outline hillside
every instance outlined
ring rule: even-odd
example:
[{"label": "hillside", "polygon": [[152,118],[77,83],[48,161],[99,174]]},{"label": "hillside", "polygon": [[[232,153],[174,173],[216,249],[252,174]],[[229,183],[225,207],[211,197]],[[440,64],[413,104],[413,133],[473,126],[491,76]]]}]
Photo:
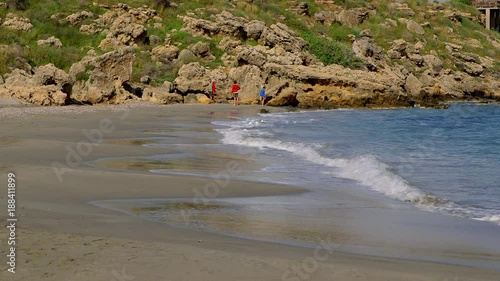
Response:
[{"label": "hillside", "polygon": [[479,99],[500,100],[500,33],[484,29],[481,25],[485,18],[472,7],[455,0],[448,3],[434,3],[418,0],[399,2],[381,0],[293,1],[262,0],[232,1],[206,0],[182,1],[153,0],[105,1],[95,2],[82,0],[32,1],[10,0],[5,3],[0,2],[0,96],[15,97],[31,103],[46,105],[121,103],[133,100],[141,100],[158,103],[209,103],[207,96],[209,80],[215,79],[219,89],[216,102],[228,102],[230,85],[235,79],[242,86],[241,101],[250,104],[257,102],[259,89],[265,85],[269,95],[268,105],[330,108],[341,107],[436,106],[442,101]]}]

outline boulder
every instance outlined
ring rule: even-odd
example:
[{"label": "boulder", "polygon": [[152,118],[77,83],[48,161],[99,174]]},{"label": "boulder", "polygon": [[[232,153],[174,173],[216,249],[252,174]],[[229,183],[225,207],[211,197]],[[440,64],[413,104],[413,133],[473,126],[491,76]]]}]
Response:
[{"label": "boulder", "polygon": [[89,35],[94,35],[99,33],[103,31],[97,24],[93,23],[92,23],[88,25],[81,25],[80,29],[79,30],[81,33]]},{"label": "boulder", "polygon": [[423,58],[425,64],[435,72],[440,72],[443,68],[443,62],[437,56],[433,55],[424,55]]},{"label": "boulder", "polygon": [[244,18],[235,16],[226,10],[215,16],[217,23],[219,27],[219,33],[240,39],[245,39],[246,37],[245,26],[248,22],[248,20]]},{"label": "boulder", "polygon": [[297,7],[297,13],[301,15],[305,15],[308,16],[309,14],[309,7],[307,2],[300,2]]},{"label": "boulder", "polygon": [[52,64],[48,64],[46,65],[35,68],[35,72],[32,79],[34,85],[55,85],[59,91],[61,91],[70,95],[73,84],[70,78],[70,75],[64,71],[58,68]]},{"label": "boulder", "polygon": [[264,45],[271,47],[277,46],[278,45],[282,46],[286,50],[292,52],[299,52],[303,50],[307,43],[293,31],[285,25],[281,23],[277,23],[270,26],[269,28],[265,28],[261,36],[261,39]]},{"label": "boulder", "polygon": [[204,94],[189,94],[184,97],[184,103],[188,104],[191,103],[195,103],[208,104],[212,103],[212,102],[209,97],[208,97]]},{"label": "boulder", "polygon": [[23,100],[30,103],[38,105],[47,106],[61,106],[66,104],[68,97],[68,95],[59,90],[57,86],[53,85],[48,85],[46,86],[18,87],[11,87],[1,90],[0,91],[0,95],[5,96],[15,97]]},{"label": "boulder", "polygon": [[195,55],[192,51],[188,49],[184,49],[179,53],[178,57],[174,62],[178,64],[178,65],[185,64],[196,61],[197,59]]},{"label": "boulder", "polygon": [[391,2],[389,5],[391,9],[392,9],[400,15],[403,16],[408,17],[412,17],[416,14],[415,13],[411,8],[409,8],[407,3],[397,2]]},{"label": "boulder", "polygon": [[296,106],[300,103],[299,102],[296,97],[297,97],[297,89],[289,87],[281,91],[277,94],[273,96],[272,96],[271,100],[266,104],[269,106]]},{"label": "boulder", "polygon": [[106,53],[100,56],[90,58],[86,57],[78,64],[83,65],[89,78],[88,80],[76,81],[71,98],[77,101],[90,104],[107,103],[113,104],[123,102],[130,99],[136,98],[124,89],[124,85],[131,80],[133,63],[135,59],[135,55],[132,48],[122,48],[122,49]]},{"label": "boulder", "polygon": [[423,87],[423,83],[421,83],[412,73],[408,75],[408,76],[405,83],[405,89],[408,95],[409,94],[411,96],[416,96],[420,95],[421,92]]},{"label": "boulder", "polygon": [[415,33],[418,35],[424,35],[425,33],[425,31],[421,25],[420,25],[416,22],[412,20],[406,19],[405,20],[405,21],[408,31]]},{"label": "boulder", "polygon": [[101,41],[99,48],[104,49],[115,49],[120,48],[124,46],[132,46],[137,43],[141,42],[145,42],[147,31],[143,25],[135,23],[135,19],[133,15],[126,13],[117,17],[113,22],[111,26],[110,31],[107,35],[106,38]]},{"label": "boulder", "polygon": [[182,94],[184,96],[190,93],[205,93],[210,81],[207,75],[207,70],[203,67],[197,62],[187,64],[183,65],[179,70],[177,78],[174,81],[175,87],[178,93]]},{"label": "boulder", "polygon": [[366,35],[367,34],[366,30],[363,30],[362,33],[364,32],[365,36],[363,36],[360,38],[355,40],[352,45],[352,49],[355,55],[361,58],[372,58],[376,60],[379,60],[383,58],[382,48],[376,45],[374,41],[371,37]]},{"label": "boulder", "polygon": [[340,24],[341,25],[352,28],[353,27],[357,26],[364,22],[370,16],[370,12],[368,9],[364,8],[352,8],[354,9],[350,9],[342,10],[335,14],[334,21]]},{"label": "boulder", "polygon": [[168,46],[162,45],[161,45],[152,49],[151,53],[151,57],[153,61],[157,61],[162,62],[164,63],[174,61],[172,60],[178,59],[177,58],[179,54],[179,48],[175,46],[167,45]]},{"label": "boulder", "polygon": [[158,88],[154,87],[146,87],[143,91],[143,93],[142,100],[147,101],[149,101],[158,104],[170,104],[183,103],[183,97],[180,95],[175,93],[171,93],[169,87],[167,87],[163,86]]},{"label": "boulder", "polygon": [[202,36],[206,35],[209,36],[213,36],[218,35],[221,30],[219,25],[215,22],[210,21],[202,19],[195,18],[187,16],[177,16],[181,18],[184,22],[183,26],[181,30],[192,34],[196,36]]},{"label": "boulder", "polygon": [[210,52],[210,46],[208,43],[204,42],[199,42],[195,44],[189,46],[188,49],[192,51],[195,56],[203,59],[210,60],[214,60],[215,58]]},{"label": "boulder", "polygon": [[226,52],[228,52],[232,51],[237,47],[242,45],[241,41],[239,40],[234,40],[228,37],[224,37],[220,42],[219,41],[218,48]]},{"label": "boulder", "polygon": [[235,49],[236,54],[236,58],[238,62],[239,65],[249,64],[259,66],[257,67],[262,67],[267,61],[266,56],[261,53],[254,48],[250,46],[241,46]]},{"label": "boulder", "polygon": [[53,36],[50,37],[44,40],[39,40],[37,41],[37,45],[42,46],[58,47],[59,48],[63,46],[60,40],[57,38]]},{"label": "boulder", "polygon": [[95,15],[91,12],[85,11],[79,11],[81,12],[74,13],[68,16],[61,21],[63,22],[67,22],[72,25],[75,26],[83,22],[86,19],[95,17],[93,16]]},{"label": "boulder", "polygon": [[6,18],[2,25],[5,28],[17,31],[24,31],[22,32],[30,31],[33,27],[33,26],[28,18],[18,17],[12,13],[8,13],[10,14],[7,14]]},{"label": "boulder", "polygon": [[266,26],[264,22],[256,20],[252,20],[244,25],[244,29],[247,38],[252,38],[250,39],[258,40],[260,37],[263,31]]}]

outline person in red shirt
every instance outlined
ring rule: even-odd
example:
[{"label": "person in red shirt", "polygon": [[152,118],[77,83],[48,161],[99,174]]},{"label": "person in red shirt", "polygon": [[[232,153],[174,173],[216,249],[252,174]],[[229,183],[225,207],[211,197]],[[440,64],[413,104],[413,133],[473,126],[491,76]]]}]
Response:
[{"label": "person in red shirt", "polygon": [[238,95],[240,88],[240,87],[235,80],[234,83],[233,82],[231,93],[234,97],[234,106],[237,106],[239,101]]},{"label": "person in red shirt", "polygon": [[213,101],[216,94],[216,84],[215,80],[212,79],[211,82],[209,90],[210,90],[210,99]]}]

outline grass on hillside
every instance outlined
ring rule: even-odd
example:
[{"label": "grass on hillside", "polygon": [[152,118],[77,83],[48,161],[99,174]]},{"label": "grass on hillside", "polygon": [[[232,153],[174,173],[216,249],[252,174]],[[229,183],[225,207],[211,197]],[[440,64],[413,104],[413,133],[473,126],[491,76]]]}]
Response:
[{"label": "grass on hillside", "polygon": [[[459,39],[464,41],[464,51],[472,52],[498,60],[500,51],[492,46],[487,37],[500,38],[498,32],[484,30],[478,23],[464,19],[460,26],[441,16],[430,17],[424,12],[430,4],[425,0],[411,0],[405,1],[416,11],[414,20],[420,23],[427,21],[431,23],[431,28],[425,28],[426,34],[422,36],[409,32],[404,24],[398,22],[397,26],[389,29],[380,25],[388,18],[398,21],[400,15],[389,7],[390,0],[382,0],[370,2],[359,0],[335,0],[336,4],[351,8],[377,5],[376,13],[358,27],[350,28],[335,24],[330,27],[315,22],[313,14],[323,9],[313,0],[307,0],[311,16],[297,15],[294,10],[299,1],[294,2],[278,0],[254,1],[250,3],[243,1],[233,2],[218,0],[176,0],[179,5],[175,8],[163,6],[164,0],[108,0],[106,4],[126,3],[133,7],[147,6],[158,9],[163,21],[163,28],[159,29],[148,27],[148,35],[155,35],[163,39],[170,33],[173,44],[179,44],[181,50],[194,43],[201,41],[209,43],[216,60],[209,62],[199,60],[206,67],[213,68],[223,64],[220,60],[223,52],[216,47],[221,38],[200,38],[180,30],[184,22],[176,16],[192,13],[207,19],[225,9],[229,10],[235,15],[264,21],[268,26],[281,20],[309,43],[308,50],[325,64],[335,63],[354,68],[359,65],[360,60],[354,56],[348,34],[358,36],[361,30],[368,28],[372,30],[375,43],[387,51],[393,40],[401,38],[411,43],[422,41],[427,42],[424,51],[425,55],[432,50],[437,52],[448,68],[453,66],[443,42],[452,42]],[[0,27],[0,45],[8,45],[7,51],[0,53],[0,75],[10,71],[9,67],[18,67],[20,63],[19,57],[24,57],[33,67],[51,62],[61,69],[68,70],[72,64],[78,61],[92,48],[101,53],[97,47],[104,36],[100,35],[91,36],[82,34],[78,31],[79,26],[75,27],[68,24],[61,24],[49,18],[54,14],[59,13],[67,14],[83,10],[90,11],[97,15],[102,14],[107,10],[92,5],[93,0],[67,0],[37,1],[31,0],[28,10],[13,12],[29,18],[34,26],[31,32],[13,32]],[[179,68],[169,65],[161,65],[154,62],[144,50],[150,50],[151,46],[141,45],[137,53],[134,69],[134,80],[138,80],[143,75],[150,75],[156,84],[174,80]],[[53,35],[60,39],[64,48],[38,47],[36,40],[48,38]],[[463,3],[464,0],[452,0],[450,4],[454,8],[474,14],[478,13],[474,8]],[[466,43],[469,38],[479,41],[483,48],[477,48]],[[0,17],[4,18],[12,10],[0,9]],[[453,28],[454,32],[449,35],[444,27]],[[496,63],[493,70],[500,71],[499,63]],[[258,42],[249,40],[245,44],[254,45]]]}]

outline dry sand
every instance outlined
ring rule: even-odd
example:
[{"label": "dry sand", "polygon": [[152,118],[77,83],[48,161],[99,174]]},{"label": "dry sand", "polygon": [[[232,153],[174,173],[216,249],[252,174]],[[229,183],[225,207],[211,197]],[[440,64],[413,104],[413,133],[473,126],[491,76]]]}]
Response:
[{"label": "dry sand", "polygon": [[[18,180],[17,194],[17,255],[16,274],[8,273],[6,263],[7,241],[3,238],[0,245],[1,265],[0,280],[228,280],[458,280],[500,280],[500,271],[413,261],[383,258],[324,251],[242,239],[172,227],[94,206],[88,203],[95,200],[193,197],[193,188],[206,184],[208,179],[204,178],[106,170],[85,165],[89,161],[103,157],[136,156],[166,153],[163,148],[145,148],[127,140],[143,135],[145,130],[162,128],[182,131],[187,123],[202,127],[218,116],[225,116],[234,109],[229,105],[137,106],[125,107],[0,108],[0,183],[2,187],[0,210],[2,220],[6,225],[7,172],[15,172]],[[112,132],[103,133],[103,142],[91,148],[91,152],[65,170],[59,170],[61,182],[51,166],[55,161],[67,166],[68,147],[76,149],[78,143],[88,140],[83,131],[98,128],[105,117],[110,120],[105,127],[114,126]],[[272,195],[304,191],[300,188],[232,180],[228,188],[221,190],[219,196],[243,196]],[[241,107],[241,111],[256,112],[260,107]],[[1,227],[0,236],[5,238],[8,234],[6,227]],[[291,273],[294,267],[302,268],[295,274]]]}]

